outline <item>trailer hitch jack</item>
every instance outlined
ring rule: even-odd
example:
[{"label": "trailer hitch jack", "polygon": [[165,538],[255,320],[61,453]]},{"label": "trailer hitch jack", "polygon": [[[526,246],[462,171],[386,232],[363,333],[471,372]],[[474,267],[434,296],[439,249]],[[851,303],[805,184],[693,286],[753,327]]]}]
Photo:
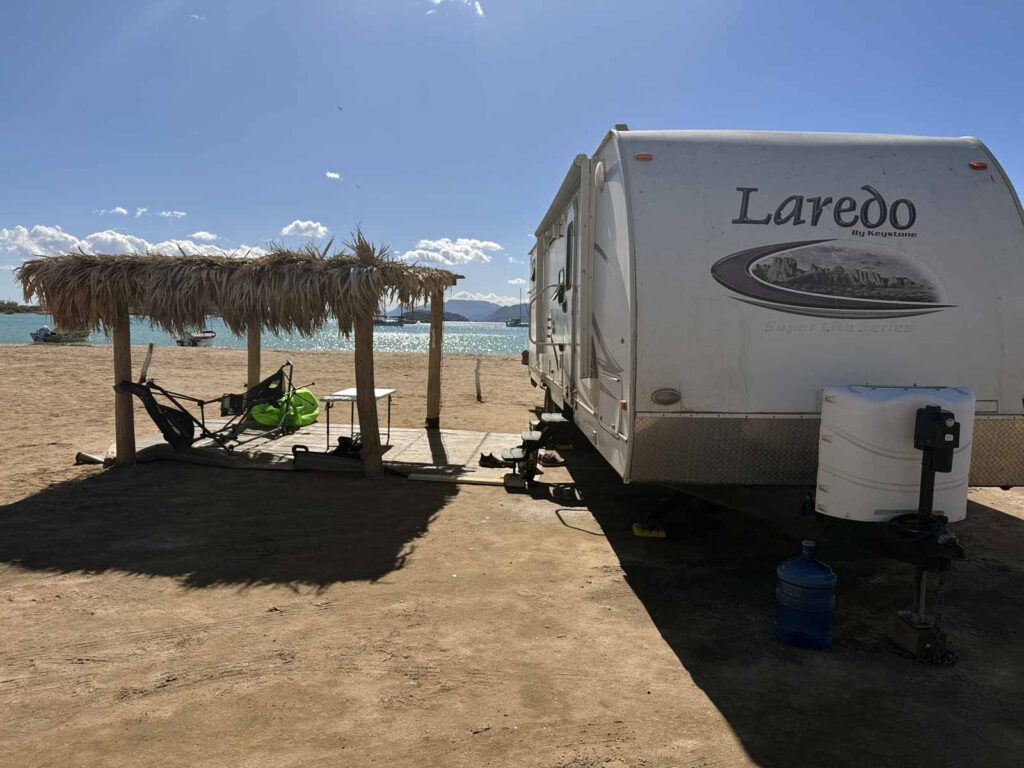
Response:
[{"label": "trailer hitch jack", "polygon": [[889,637],[903,651],[921,660],[942,664],[952,663],[957,656],[949,649],[947,637],[941,627],[940,611],[930,611],[927,604],[929,574],[938,574],[938,601],[941,609],[942,574],[949,568],[952,561],[964,559],[965,554],[956,537],[947,528],[947,518],[933,510],[936,472],[951,472],[955,448],[959,447],[960,427],[953,413],[938,406],[926,406],[917,410],[913,446],[922,451],[921,478],[917,512],[898,516],[890,521],[887,533],[894,555],[915,564],[915,595],[912,609],[898,611],[892,622]]}]

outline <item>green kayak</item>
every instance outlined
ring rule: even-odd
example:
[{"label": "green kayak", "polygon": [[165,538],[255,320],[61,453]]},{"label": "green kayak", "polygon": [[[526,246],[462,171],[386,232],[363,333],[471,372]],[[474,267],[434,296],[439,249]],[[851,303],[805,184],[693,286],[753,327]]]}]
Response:
[{"label": "green kayak", "polygon": [[250,414],[253,420],[262,425],[276,427],[281,423],[282,409],[286,407],[285,425],[290,428],[300,428],[308,426],[316,422],[320,412],[319,404],[312,392],[306,388],[302,388],[295,391],[286,404],[284,397],[276,403],[257,405],[252,408]]}]

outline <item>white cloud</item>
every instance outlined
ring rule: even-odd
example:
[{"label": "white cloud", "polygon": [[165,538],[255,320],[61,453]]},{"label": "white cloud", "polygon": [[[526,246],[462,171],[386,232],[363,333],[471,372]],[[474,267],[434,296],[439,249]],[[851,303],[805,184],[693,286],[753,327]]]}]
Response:
[{"label": "white cloud", "polygon": [[428,16],[429,15],[437,12],[439,6],[445,3],[449,3],[465,7],[472,10],[480,19],[484,17],[484,10],[479,0],[431,0],[433,8],[427,11]]},{"label": "white cloud", "polygon": [[[172,239],[148,245],[148,251],[170,255],[177,255],[183,251],[188,255],[225,255],[257,257],[268,254],[266,250],[257,246],[242,244],[235,248],[225,248],[207,243],[197,243],[191,240],[182,240]],[[140,253],[147,252],[141,250],[136,252]]]},{"label": "white cloud", "polygon": [[176,210],[167,210],[163,211],[160,211],[157,215],[163,218],[181,219],[187,216],[187,212]]},{"label": "white cloud", "polygon": [[327,171],[325,174],[326,178],[333,180],[340,180],[340,173],[332,171]]},{"label": "white cloud", "polygon": [[128,211],[122,206],[116,206],[109,209],[97,209],[93,211],[94,214],[99,215],[127,215]]},{"label": "white cloud", "polygon": [[189,18],[196,21],[206,21],[207,16],[195,14],[190,14]]},{"label": "white cloud", "polygon": [[139,218],[148,212],[148,207],[136,207],[135,214],[135,218]]},{"label": "white cloud", "polygon": [[502,296],[492,293],[479,293],[462,290],[457,292],[450,296],[451,299],[482,301],[488,301],[503,306],[517,305],[520,300],[516,297]]},{"label": "white cloud", "polygon": [[53,255],[76,249],[81,241],[73,235],[65,232],[58,226],[53,227],[37,225],[30,229],[23,226],[16,226],[9,229],[0,227],[0,257],[3,261],[22,260],[39,255]]},{"label": "white cloud", "polygon": [[258,246],[255,246],[242,243],[236,249],[232,249],[229,253],[236,256],[257,258],[268,254],[267,250]]},{"label": "white cloud", "polygon": [[525,261],[516,258],[510,255],[508,258],[510,264],[520,265],[524,265]]},{"label": "white cloud", "polygon": [[189,237],[192,239],[207,242],[213,241],[218,239],[217,235],[214,234],[207,231],[198,231],[193,233]]},{"label": "white cloud", "polygon": [[144,253],[148,251],[149,244],[145,239],[113,230],[106,230],[88,235],[80,241],[74,250],[82,249],[87,252],[108,254],[129,253]]},{"label": "white cloud", "polygon": [[515,278],[507,281],[509,285],[514,286],[524,286],[528,283],[525,279],[519,278]]},{"label": "white cloud", "polygon": [[51,256],[80,250],[87,253],[108,254],[131,253],[161,253],[175,255],[183,251],[188,254],[203,254],[207,255],[232,254],[257,256],[266,254],[266,249],[245,245],[235,249],[227,249],[207,243],[173,239],[152,243],[143,238],[113,230],[97,231],[81,239],[57,226],[36,225],[30,228],[21,225],[10,228],[0,228],[0,261],[9,264],[40,256]]},{"label": "white cloud", "polygon": [[321,238],[328,234],[329,230],[319,222],[310,220],[296,220],[282,228],[280,234],[284,236],[301,236],[317,238]]},{"label": "white cloud", "polygon": [[421,240],[417,242],[415,248],[402,254],[400,258],[405,261],[414,262],[428,262],[449,265],[477,262],[488,263],[492,260],[488,251],[499,251],[503,249],[501,245],[495,242],[469,238],[458,238],[454,241],[449,238],[442,238],[437,240]]}]

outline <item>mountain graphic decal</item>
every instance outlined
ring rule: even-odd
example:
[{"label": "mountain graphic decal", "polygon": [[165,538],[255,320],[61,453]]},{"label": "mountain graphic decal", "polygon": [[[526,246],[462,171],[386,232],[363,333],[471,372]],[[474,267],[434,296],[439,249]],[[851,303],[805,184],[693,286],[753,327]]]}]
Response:
[{"label": "mountain graphic decal", "polygon": [[831,240],[814,240],[773,244],[740,251],[720,259],[711,267],[711,274],[717,282],[737,294],[735,298],[746,303],[793,314],[834,318],[865,319],[906,317],[937,312],[950,307],[938,281],[927,269],[902,253],[876,246],[866,247],[860,244]]}]

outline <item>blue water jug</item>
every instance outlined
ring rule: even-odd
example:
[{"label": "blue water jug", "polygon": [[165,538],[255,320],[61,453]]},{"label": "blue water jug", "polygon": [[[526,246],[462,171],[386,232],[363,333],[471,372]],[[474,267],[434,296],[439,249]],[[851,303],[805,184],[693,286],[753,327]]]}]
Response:
[{"label": "blue water jug", "polygon": [[815,541],[803,540],[801,557],[789,559],[778,565],[774,626],[776,636],[785,642],[799,647],[821,649],[827,648],[832,641],[835,598],[836,575],[830,567],[815,558]]}]

